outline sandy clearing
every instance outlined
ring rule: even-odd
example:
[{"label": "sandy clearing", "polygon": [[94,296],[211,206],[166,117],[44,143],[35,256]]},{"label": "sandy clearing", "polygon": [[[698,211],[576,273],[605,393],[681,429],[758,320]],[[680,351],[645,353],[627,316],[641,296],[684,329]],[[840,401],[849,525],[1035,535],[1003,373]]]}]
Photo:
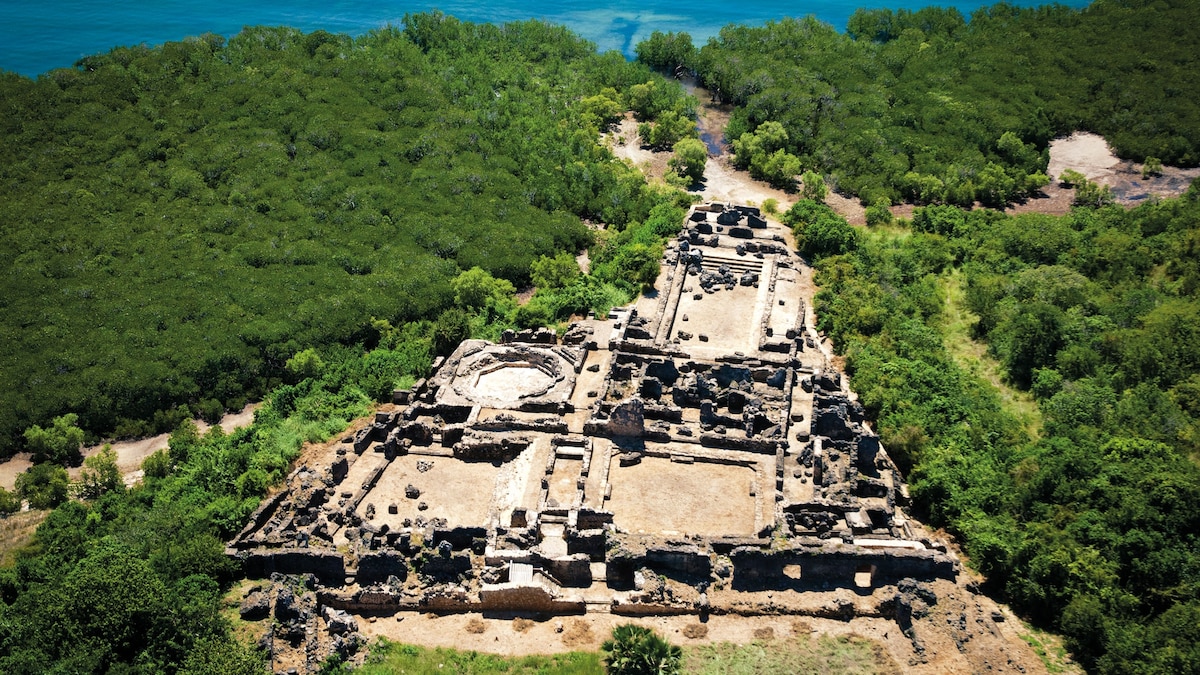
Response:
[{"label": "sandy clearing", "polygon": [[766,199],[775,199],[778,203],[779,212],[786,211],[797,197],[772,187],[766,183],[752,179],[747,172],[735,169],[726,155],[719,157],[709,157],[706,163],[704,178],[701,184],[701,189],[696,192],[706,201],[726,203],[762,205]]},{"label": "sandy clearing", "polygon": [[610,132],[605,136],[605,140],[616,157],[630,162],[633,166],[642,170],[647,177],[661,180],[666,170],[667,162],[671,156],[670,152],[656,152],[644,147],[638,134],[638,123],[631,113],[626,113],[625,117],[618,123],[614,131]]},{"label": "sandy clearing", "polygon": [[11,491],[15,489],[15,485],[16,477],[33,466],[30,453],[19,453],[8,460],[0,464],[0,487]]},{"label": "sandy clearing", "polygon": [[[1065,170],[1072,169],[1081,173],[1089,180],[1112,188],[1117,203],[1127,206],[1135,206],[1154,197],[1165,198],[1176,197],[1186,192],[1192,182],[1200,177],[1200,168],[1183,169],[1164,165],[1160,175],[1143,179],[1141,175],[1143,164],[1118,158],[1103,137],[1090,132],[1077,132],[1069,136],[1051,141],[1048,173],[1052,179],[1057,179]],[[1056,214],[1067,213],[1075,190],[1062,187],[1056,182],[1044,189],[1045,198],[1034,199],[1010,209],[1010,212],[1035,212]]]},{"label": "sandy clearing", "polygon": [[[1010,610],[984,596],[961,592],[952,582],[938,581],[928,584],[940,598],[927,617],[914,621],[913,629],[925,651],[919,655],[893,618],[860,615],[847,621],[804,614],[772,614],[758,615],[714,614],[701,618],[695,615],[628,617],[595,610],[582,615],[549,617],[534,614],[486,613],[438,614],[405,611],[390,615],[359,617],[360,631],[371,641],[380,636],[393,641],[503,655],[550,654],[576,650],[597,650],[617,624],[633,623],[652,628],[674,644],[689,646],[726,642],[735,644],[825,636],[856,636],[875,641],[904,673],[967,673],[988,671],[1003,672],[1046,673],[1046,668],[1020,637],[1026,631]],[[840,599],[866,608],[874,603],[845,590],[793,594],[811,611]],[[696,633],[684,630],[702,624],[706,630]]]},{"label": "sandy clearing", "polygon": [[1081,172],[1089,179],[1094,181],[1115,174],[1115,168],[1120,162],[1104,138],[1096,134],[1085,132],[1077,132],[1068,137],[1056,139],[1050,143],[1050,158],[1048,171],[1052,178],[1057,178],[1065,170],[1071,169]]}]

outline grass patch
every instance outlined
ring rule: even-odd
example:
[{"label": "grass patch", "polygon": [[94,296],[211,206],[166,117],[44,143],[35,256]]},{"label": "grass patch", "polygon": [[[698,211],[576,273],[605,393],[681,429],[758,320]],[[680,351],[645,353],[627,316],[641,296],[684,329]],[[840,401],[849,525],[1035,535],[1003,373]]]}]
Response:
[{"label": "grass patch", "polygon": [[[793,675],[799,673],[827,675],[859,675],[876,674],[899,675],[902,671],[880,643],[856,635],[811,637],[807,634],[758,641],[745,645],[722,643],[684,647],[683,672],[717,675],[764,674]],[[510,657],[446,648],[429,648],[380,640],[372,645],[366,663],[354,672],[361,675],[391,675],[396,673],[440,675],[451,673],[470,675],[511,674],[564,675],[604,673],[601,653],[576,651],[557,655]]]},{"label": "grass patch", "polygon": [[1061,637],[1038,630],[1026,624],[1022,623],[1024,631],[1018,636],[1030,646],[1037,655],[1049,673],[1055,674],[1062,673],[1083,673],[1082,669],[1075,663],[1071,659],[1062,643]]},{"label": "grass patch", "polygon": [[998,392],[1004,409],[1020,421],[1033,441],[1039,438],[1042,424],[1041,413],[1030,393],[1011,388],[1003,379],[1003,367],[987,353],[987,345],[970,337],[972,329],[979,318],[966,307],[963,285],[963,277],[959,269],[955,269],[939,278],[939,289],[944,298],[941,327],[944,344],[948,352],[957,364],[966,371],[988,383]]},{"label": "grass patch", "polygon": [[879,643],[857,636],[822,636],[816,639],[806,636],[797,636],[784,639],[760,641],[745,645],[722,643],[685,648],[684,672],[716,675],[765,674],[791,675],[801,673],[828,675],[863,675],[880,673],[899,674],[901,670]]},{"label": "grass patch", "polygon": [[372,646],[367,662],[354,672],[363,675],[392,675],[396,673],[442,675],[449,673],[468,675],[510,674],[565,675],[569,674],[602,675],[604,671],[599,652],[575,652],[546,656],[507,657],[470,651],[462,651],[446,648],[427,648],[381,640]]},{"label": "grass patch", "polygon": [[247,621],[242,619],[240,613],[240,607],[243,598],[252,587],[263,585],[263,581],[248,579],[243,579],[232,586],[223,596],[220,611],[231,630],[232,636],[238,643],[246,645],[254,645],[262,636],[265,625],[274,619],[268,619],[256,621]]},{"label": "grass patch", "polygon": [[47,510],[31,510],[0,517],[0,567],[6,568],[15,565],[17,552],[33,543],[34,534],[38,526],[51,512]]}]

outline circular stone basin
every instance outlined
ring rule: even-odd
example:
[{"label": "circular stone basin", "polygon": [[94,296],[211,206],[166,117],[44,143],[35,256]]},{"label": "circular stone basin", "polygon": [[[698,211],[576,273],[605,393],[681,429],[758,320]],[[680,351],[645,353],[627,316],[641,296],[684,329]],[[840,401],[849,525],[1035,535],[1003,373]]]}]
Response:
[{"label": "circular stone basin", "polygon": [[501,364],[478,375],[472,390],[473,396],[509,401],[514,401],[521,398],[540,395],[549,390],[556,382],[555,378],[532,364],[521,362]]}]

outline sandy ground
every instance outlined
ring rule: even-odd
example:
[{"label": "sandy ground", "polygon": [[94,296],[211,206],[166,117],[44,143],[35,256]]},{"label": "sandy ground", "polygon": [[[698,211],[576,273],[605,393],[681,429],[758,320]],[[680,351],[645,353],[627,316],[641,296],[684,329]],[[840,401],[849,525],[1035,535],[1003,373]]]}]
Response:
[{"label": "sandy ground", "polygon": [[649,177],[661,181],[667,167],[667,162],[671,156],[671,152],[655,152],[643,146],[638,134],[638,123],[634,118],[632,113],[626,113],[625,117],[618,123],[614,129],[605,135],[605,140],[616,157],[626,160]]},{"label": "sandy ground", "polygon": [[798,197],[772,187],[766,183],[750,178],[749,173],[735,169],[726,154],[719,157],[709,157],[706,163],[705,176],[695,194],[699,194],[705,201],[726,203],[762,205],[765,200],[770,198],[777,199],[779,212],[786,211]]},{"label": "sandy ground", "polygon": [[752,536],[755,532],[755,492],[760,480],[754,467],[702,462],[691,464],[674,464],[667,458],[647,457],[632,466],[620,466],[619,458],[610,459],[611,498],[606,508],[614,513],[614,524],[624,531],[653,534],[678,533],[683,536],[731,533],[741,536]]},{"label": "sandy ground", "polygon": [[1200,177],[1200,168],[1183,169],[1164,165],[1161,175],[1145,179],[1141,177],[1143,164],[1117,158],[1103,138],[1094,134],[1082,132],[1051,142],[1049,170],[1052,177],[1057,178],[1065,169],[1074,169],[1084,174],[1088,179],[1113,188],[1117,202],[1131,207],[1153,197],[1174,197],[1183,194],[1194,180]]},{"label": "sandy ground", "polygon": [[0,487],[12,491],[15,487],[16,477],[33,466],[30,457],[30,453],[19,453],[8,460],[0,464]]},{"label": "sandy ground", "polygon": [[[806,617],[778,616],[745,617],[732,615],[706,617],[707,636],[700,638],[687,638],[682,634],[685,627],[699,623],[695,615],[633,618],[604,613],[592,613],[577,616],[545,617],[532,616],[524,621],[514,621],[515,616],[472,613],[439,615],[414,612],[400,612],[392,616],[377,617],[360,621],[361,632],[370,639],[385,637],[391,640],[505,655],[550,654],[576,650],[598,650],[601,642],[609,637],[614,626],[624,623],[635,623],[653,628],[677,645],[695,645],[721,642],[746,643],[754,641],[763,628],[771,628],[777,636],[793,635],[793,623],[802,626],[806,634],[854,634],[866,620],[847,622]],[[468,623],[481,620],[486,628],[477,634],[467,630]]]},{"label": "sandy ground", "polygon": [[1055,179],[1068,169],[1073,169],[1082,173],[1089,179],[1094,181],[1113,176],[1120,161],[1114,154],[1103,137],[1092,133],[1080,132],[1067,137],[1054,140],[1050,145],[1050,158],[1048,170],[1050,176]]},{"label": "sandy ground", "polygon": [[[170,434],[161,434],[148,438],[111,442],[112,448],[117,454],[117,463],[127,485],[132,485],[142,478],[141,465],[145,458],[156,451],[167,447]],[[17,475],[32,466],[29,453],[21,453],[0,464],[0,487],[10,490],[14,489]],[[227,432],[236,428],[248,426],[253,420],[254,412],[261,404],[255,403],[248,405],[240,411],[226,414],[217,425]],[[82,453],[85,458],[95,454],[101,450],[105,443],[83,447]],[[79,480],[83,467],[73,467],[67,471],[72,480]],[[211,426],[201,420],[195,420],[201,434],[207,432]]]}]

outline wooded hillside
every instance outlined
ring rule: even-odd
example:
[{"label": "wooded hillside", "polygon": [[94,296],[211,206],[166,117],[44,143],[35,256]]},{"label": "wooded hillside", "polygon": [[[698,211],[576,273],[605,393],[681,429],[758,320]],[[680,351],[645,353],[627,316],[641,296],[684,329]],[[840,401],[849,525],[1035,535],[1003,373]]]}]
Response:
[{"label": "wooded hillside", "polygon": [[[818,262],[818,321],[844,355],[852,383],[890,453],[907,472],[920,518],[958,534],[973,565],[987,576],[987,584],[1027,617],[1063,635],[1077,660],[1098,673],[1200,673],[1200,320],[1200,278],[1196,261],[1200,232],[1200,186],[1197,182],[1184,197],[1137,207],[1076,208],[1069,216],[1009,215],[934,205],[917,210],[909,229],[860,234],[826,208],[802,201],[786,215]],[[972,369],[972,357],[949,349],[953,337],[984,340],[1010,386],[1033,394],[1034,411],[1023,413]]]},{"label": "wooded hillside", "polygon": [[23,448],[22,430],[72,411],[90,434],[140,435],[165,431],[197,413],[213,419],[280,384],[287,359],[309,347],[374,344],[381,338],[373,318],[393,324],[436,317],[456,303],[451,279],[474,266],[521,286],[538,256],[577,251],[591,241],[581,217],[621,227],[646,217],[657,200],[640,177],[599,145],[598,130],[623,110],[629,88],[657,79],[659,85],[638,89],[651,120],[662,110],[688,111],[681,88],[614,53],[597,55],[594,46],[563,29],[534,21],[500,26],[466,24],[436,13],[408,17],[404,29],[384,29],[359,38],[284,28],[250,28],[228,41],[212,35],[153,48],[119,48],[33,80],[0,73],[0,341],[0,381],[7,382],[0,407],[0,457]]},{"label": "wooded hillside", "polygon": [[858,196],[864,204],[909,202],[1000,205],[1033,193],[1046,184],[1047,144],[1055,136],[1083,129],[1104,135],[1121,157],[1141,162],[1149,156],[1179,167],[1200,164],[1200,6],[1188,0],[1132,0],[1095,3],[1080,11],[1060,6],[1021,8],[999,3],[965,16],[953,8],[858,10],[843,33],[814,19],[784,19],[759,28],[730,24],[704,46],[696,48],[686,34],[656,34],[637,47],[640,61],[670,70],[682,64],[695,70],[706,87],[737,107],[727,131],[740,165],[784,187],[801,171],[779,171],[794,156],[794,167],[823,174],[839,191]]}]

